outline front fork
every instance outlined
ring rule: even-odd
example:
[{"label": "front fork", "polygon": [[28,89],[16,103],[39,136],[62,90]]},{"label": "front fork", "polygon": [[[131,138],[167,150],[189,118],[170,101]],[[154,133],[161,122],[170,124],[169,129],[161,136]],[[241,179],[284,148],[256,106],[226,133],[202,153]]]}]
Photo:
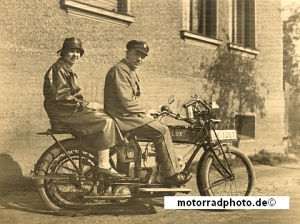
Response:
[{"label": "front fork", "polygon": [[[201,148],[205,149],[203,154],[202,154],[200,158],[199,163],[206,162],[201,158],[205,158],[205,154],[207,153],[211,153],[214,157],[214,158],[217,162],[218,165],[220,165],[221,169],[217,167],[213,163],[213,165],[219,173],[223,176],[232,177],[230,178],[234,177],[234,175],[228,162],[228,160],[225,154],[225,151],[226,150],[229,150],[226,144],[219,142],[219,144],[214,145],[210,140],[208,144],[206,140],[206,142],[198,143],[196,147],[196,148],[187,162],[185,167],[182,172],[184,173],[187,172],[195,157],[197,155]],[[225,163],[220,160],[219,155],[217,155],[216,150],[219,146],[222,156],[223,154],[223,159]],[[226,149],[224,151],[224,147],[226,147]]]},{"label": "front fork", "polygon": [[[226,144],[219,142],[219,144],[214,145],[211,143],[207,150],[207,153],[211,153],[213,156],[216,163],[213,163],[212,165],[218,172],[221,175],[226,179],[230,178],[234,178],[234,174],[233,172],[226,156],[226,153],[229,149]],[[220,159],[219,155],[220,155],[224,156]],[[218,154],[216,153],[219,152]],[[220,160],[222,159],[223,161]]]}]

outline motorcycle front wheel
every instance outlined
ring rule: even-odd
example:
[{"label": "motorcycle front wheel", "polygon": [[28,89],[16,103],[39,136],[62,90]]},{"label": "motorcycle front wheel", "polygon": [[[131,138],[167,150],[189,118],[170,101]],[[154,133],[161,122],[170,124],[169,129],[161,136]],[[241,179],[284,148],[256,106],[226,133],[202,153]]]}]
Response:
[{"label": "motorcycle front wheel", "polygon": [[248,157],[243,154],[240,150],[234,147],[226,145],[222,145],[223,150],[218,146],[213,149],[216,155],[213,154],[211,150],[206,151],[201,158],[198,164],[197,171],[197,184],[200,195],[205,196],[249,196],[253,192],[256,180],[255,175],[254,169],[252,164]]},{"label": "motorcycle front wheel", "polygon": [[38,190],[41,198],[48,207],[55,212],[60,212],[66,209],[76,209],[85,207],[83,196],[91,194],[93,189],[92,170],[97,165],[97,160],[94,154],[89,150],[87,150],[87,146],[80,145],[80,143],[74,139],[70,139],[61,142],[67,153],[67,155],[57,143],[48,148],[46,151],[41,157],[37,165],[37,173],[39,177],[45,176],[45,179],[41,178],[38,179]]}]

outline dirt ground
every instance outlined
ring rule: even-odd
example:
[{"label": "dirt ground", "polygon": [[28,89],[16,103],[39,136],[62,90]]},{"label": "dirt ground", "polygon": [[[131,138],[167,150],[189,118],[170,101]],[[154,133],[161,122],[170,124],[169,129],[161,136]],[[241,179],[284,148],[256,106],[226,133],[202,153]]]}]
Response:
[{"label": "dirt ground", "polygon": [[[210,223],[241,223],[245,224],[250,223],[284,223],[295,224],[300,222],[300,164],[290,164],[273,167],[271,166],[255,166],[257,181],[254,196],[290,196],[290,209],[286,210],[217,210],[164,210],[163,198],[149,199],[117,205],[99,205],[90,207],[79,214],[71,214],[58,215],[49,210],[41,200],[37,192],[26,192],[16,191],[0,196],[0,223],[67,223],[75,224],[80,223],[182,223],[199,223],[203,224]],[[196,186],[195,177],[185,186],[193,189],[189,195],[199,195]]]}]

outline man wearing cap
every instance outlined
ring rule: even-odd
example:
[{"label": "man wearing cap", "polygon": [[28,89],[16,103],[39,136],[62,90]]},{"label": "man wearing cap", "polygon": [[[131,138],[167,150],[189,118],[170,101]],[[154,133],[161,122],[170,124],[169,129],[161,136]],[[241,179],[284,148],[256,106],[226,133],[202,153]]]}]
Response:
[{"label": "man wearing cap", "polygon": [[44,96],[44,107],[50,120],[51,128],[55,131],[59,127],[64,127],[70,129],[73,135],[88,136],[93,143],[98,152],[98,173],[116,178],[124,177],[125,175],[119,173],[110,167],[109,158],[109,148],[115,145],[123,140],[122,136],[116,124],[110,117],[100,110],[98,106],[93,106],[83,99],[83,97],[80,93],[81,89],[79,85],[77,75],[72,71],[72,67],[80,58],[84,53],[81,40],[77,38],[72,37],[70,38],[66,38],[61,49],[57,52],[61,57],[49,68],[44,77],[44,86],[43,90]]},{"label": "man wearing cap", "polygon": [[104,91],[104,109],[116,122],[122,132],[125,133],[133,129],[138,136],[152,139],[155,146],[158,157],[158,160],[161,165],[163,175],[166,183],[169,184],[183,184],[190,180],[192,174],[180,173],[180,168],[174,149],[170,133],[168,127],[158,121],[148,117],[138,100],[141,94],[139,83],[139,79],[136,73],[136,69],[140,67],[144,58],[148,56],[149,48],[148,44],[143,41],[132,40],[127,43],[126,57],[110,69],[106,75]]}]

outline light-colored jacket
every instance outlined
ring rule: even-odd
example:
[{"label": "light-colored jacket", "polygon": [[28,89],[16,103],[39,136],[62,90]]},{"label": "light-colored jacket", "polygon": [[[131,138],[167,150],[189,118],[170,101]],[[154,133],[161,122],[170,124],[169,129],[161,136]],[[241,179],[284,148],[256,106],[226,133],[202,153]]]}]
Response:
[{"label": "light-colored jacket", "polygon": [[115,121],[119,127],[122,132],[125,132],[137,128],[153,121],[153,119],[146,116],[146,113],[141,105],[138,100],[141,94],[139,85],[139,81],[137,76],[126,59],[122,59],[122,60],[110,69],[106,75],[104,91],[104,111],[112,117]]}]

